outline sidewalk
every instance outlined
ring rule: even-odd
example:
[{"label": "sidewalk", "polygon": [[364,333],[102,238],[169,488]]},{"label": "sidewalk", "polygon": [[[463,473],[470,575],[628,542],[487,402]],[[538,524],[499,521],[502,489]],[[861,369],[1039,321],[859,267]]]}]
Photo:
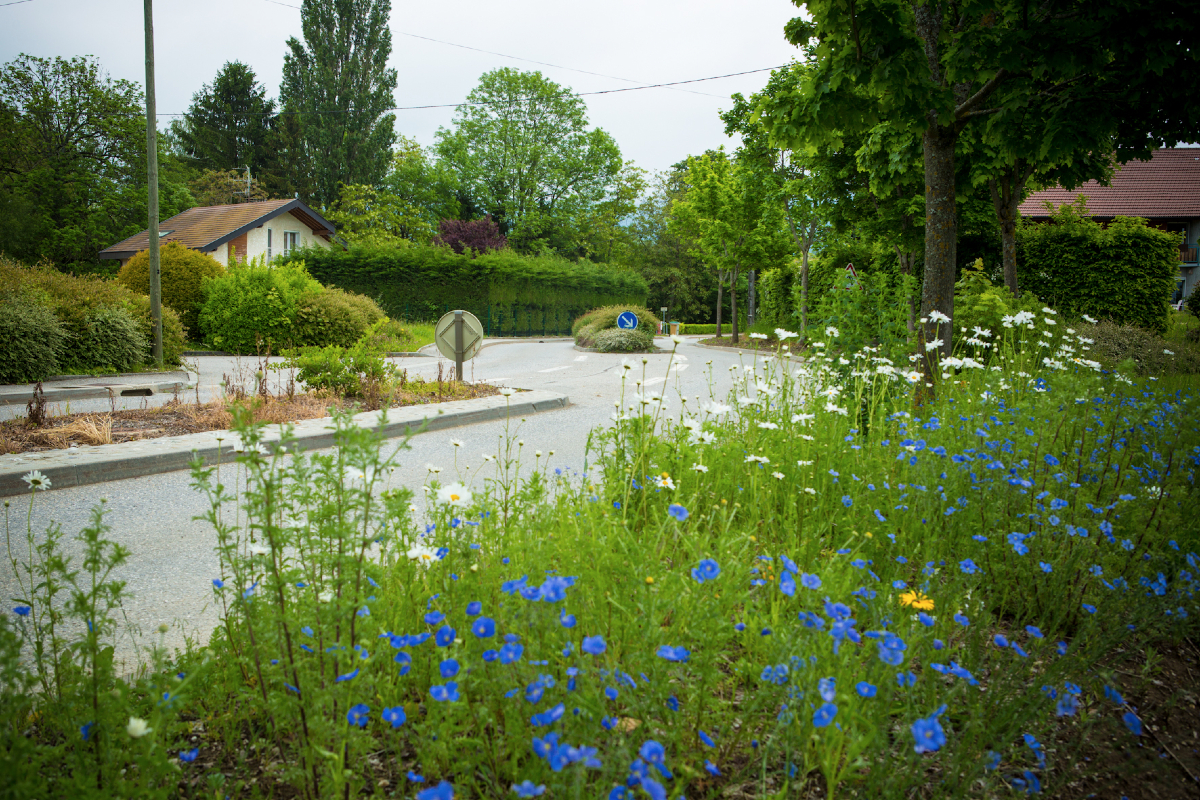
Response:
[{"label": "sidewalk", "polygon": [[[174,394],[189,389],[189,374],[181,370],[162,372],[130,373],[100,376],[64,376],[52,378],[42,382],[42,391],[46,403],[85,399],[120,397],[145,397],[160,394]],[[13,385],[0,385],[0,406],[24,406],[33,398],[36,384],[17,384]]]},{"label": "sidewalk", "polygon": [[[208,465],[237,456],[238,437],[230,431],[210,431],[182,436],[140,440],[117,444],[81,447],[0,456],[0,497],[27,494],[30,489],[21,477],[36,469],[50,480],[52,489],[93,484],[188,468],[197,455]],[[363,412],[353,417],[357,426],[377,428],[385,438],[405,436],[426,424],[429,432],[507,417],[518,418],[541,412],[564,408],[571,404],[567,396],[556,392],[536,390],[515,393],[511,397],[497,396],[391,409],[386,412],[387,422],[381,425],[382,411]],[[295,445],[306,450],[327,448],[333,445],[332,421],[327,417],[297,422],[292,425]],[[266,429],[264,438],[267,446],[280,440],[280,426]]]}]

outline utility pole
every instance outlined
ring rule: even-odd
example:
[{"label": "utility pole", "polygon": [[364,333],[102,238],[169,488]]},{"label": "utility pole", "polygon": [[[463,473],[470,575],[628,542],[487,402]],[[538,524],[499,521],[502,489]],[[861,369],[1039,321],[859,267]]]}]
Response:
[{"label": "utility pole", "polygon": [[163,368],[160,250],[156,120],[152,0],[144,0],[146,85],[146,119],[148,190],[149,275],[152,323],[153,327],[153,357],[159,369]]}]

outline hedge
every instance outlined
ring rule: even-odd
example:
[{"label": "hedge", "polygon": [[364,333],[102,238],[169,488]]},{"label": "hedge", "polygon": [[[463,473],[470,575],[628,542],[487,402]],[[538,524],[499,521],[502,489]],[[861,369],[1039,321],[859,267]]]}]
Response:
[{"label": "hedge", "polygon": [[13,296],[0,300],[0,342],[5,343],[0,349],[0,383],[9,384],[33,383],[59,373],[58,358],[67,335],[63,327],[50,310],[21,297]]},{"label": "hedge", "polygon": [[1021,290],[1033,293],[1054,308],[1071,316],[1086,314],[1122,325],[1132,324],[1160,334],[1167,330],[1169,318],[1168,305],[1178,272],[1178,235],[1150,228],[1145,219],[1117,217],[1105,227],[1086,216],[1084,205],[1063,205],[1048,223],[1022,222],[1017,235],[1018,279]]},{"label": "hedge", "polygon": [[622,304],[644,306],[648,290],[646,282],[637,272],[584,262],[570,262],[552,255],[525,256],[506,249],[475,256],[455,253],[448,247],[425,245],[397,248],[359,245],[349,248],[310,249],[297,256],[304,259],[311,275],[321,282],[372,297],[391,318],[413,321],[434,321],[447,311],[460,308],[472,312],[480,319],[488,336],[567,333],[574,318],[595,307]]}]

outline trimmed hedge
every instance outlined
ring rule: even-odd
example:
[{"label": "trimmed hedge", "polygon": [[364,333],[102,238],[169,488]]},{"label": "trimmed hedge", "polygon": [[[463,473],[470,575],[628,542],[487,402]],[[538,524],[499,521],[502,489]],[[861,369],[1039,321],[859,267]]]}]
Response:
[{"label": "trimmed hedge", "polygon": [[627,353],[636,352],[646,352],[654,349],[653,335],[640,329],[630,330],[626,329],[608,328],[597,333],[594,338],[593,345],[597,351],[606,353],[615,352]]},{"label": "trimmed hedge", "polygon": [[49,309],[23,298],[13,296],[0,301],[0,342],[5,343],[0,349],[0,383],[11,384],[33,383],[58,373],[58,355],[67,337],[65,329]]},{"label": "trimmed hedge", "polygon": [[1117,217],[1105,227],[1087,217],[1085,205],[1063,205],[1048,223],[1023,222],[1017,233],[1018,280],[1022,291],[1032,292],[1058,311],[1074,316],[1085,314],[1122,325],[1132,324],[1160,334],[1168,328],[1170,298],[1178,272],[1178,235],[1150,228],[1145,219]]},{"label": "trimmed hedge", "polygon": [[570,262],[555,256],[526,256],[507,250],[489,252],[472,258],[469,254],[456,254],[450,248],[428,245],[394,248],[358,245],[346,251],[338,248],[306,250],[302,255],[312,276],[323,283],[372,297],[391,318],[413,321],[434,321],[448,310],[460,308],[472,312],[480,319],[488,336],[554,333],[567,333],[572,320],[589,309],[616,304],[644,305],[648,291],[645,280],[636,272],[583,262]]},{"label": "trimmed hedge", "polygon": [[[206,278],[215,278],[225,273],[224,267],[209,255],[188,248],[178,242],[168,242],[160,247],[160,279],[162,302],[177,311],[188,332],[198,336],[199,331],[198,316],[203,300],[202,282]],[[149,257],[147,249],[136,254],[118,272],[117,281],[131,290],[140,294],[149,295]]]}]

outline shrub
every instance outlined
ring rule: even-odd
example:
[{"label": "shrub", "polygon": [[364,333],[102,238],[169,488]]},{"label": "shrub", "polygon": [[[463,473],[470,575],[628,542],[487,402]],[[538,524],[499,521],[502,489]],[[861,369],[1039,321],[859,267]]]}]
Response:
[{"label": "shrub", "polygon": [[1073,316],[1084,314],[1111,320],[1119,325],[1134,324],[1160,334],[1167,329],[1169,302],[1178,272],[1178,235],[1150,228],[1145,219],[1117,217],[1105,227],[1087,217],[1085,204],[1061,206],[1049,223],[1023,223],[1018,230],[1018,276],[1022,291],[1032,292],[1054,308]]},{"label": "shrub", "polygon": [[1193,290],[1184,301],[1184,308],[1195,317],[1200,318],[1200,291],[1193,287]]},{"label": "shrub", "polygon": [[203,283],[205,299],[199,314],[199,322],[206,344],[218,349],[239,353],[254,353],[265,350],[279,350],[293,341],[293,328],[302,299],[322,291],[321,285],[309,275],[302,260],[268,268],[260,258],[246,264],[235,264],[222,276],[206,279]]},{"label": "shrub", "polygon": [[89,313],[83,333],[69,344],[61,357],[62,368],[67,372],[79,371],[88,372],[101,370],[121,372],[128,371],[142,364],[151,345],[135,319],[124,307],[100,307]]},{"label": "shrub", "polygon": [[595,334],[602,330],[616,327],[617,318],[626,311],[631,311],[638,316],[639,324],[638,331],[657,331],[658,318],[650,310],[644,307],[631,305],[610,305],[591,310],[576,319],[572,325],[572,333],[576,338],[576,343],[586,347]]},{"label": "shrub", "polygon": [[[188,248],[178,242],[168,242],[160,247],[162,302],[178,312],[185,327],[195,335],[199,330],[198,317],[203,298],[202,282],[206,278],[217,278],[225,273],[224,267],[209,255]],[[149,295],[149,250],[138,253],[123,266],[117,276],[117,281],[132,291],[145,295]]]},{"label": "shrub", "polygon": [[444,219],[438,222],[439,234],[434,240],[435,243],[449,246],[456,254],[462,254],[469,249],[476,255],[492,250],[499,250],[507,247],[507,240],[493,219],[489,215],[481,219],[470,220]]},{"label": "shrub", "polygon": [[382,337],[381,332],[386,322],[382,320],[371,327],[361,339],[348,348],[333,345],[322,347],[307,347],[289,354],[290,365],[298,367],[297,378],[310,389],[330,391],[339,395],[362,397],[373,388],[378,391],[395,378],[396,368],[385,360],[384,350],[379,346]]},{"label": "shrub", "polygon": [[333,288],[305,294],[299,301],[291,334],[291,341],[298,346],[320,346],[333,345],[341,347],[349,347],[359,340],[370,326],[387,317],[384,313],[370,298]]},{"label": "shrub", "polygon": [[598,352],[645,352],[653,350],[654,346],[652,336],[640,330],[633,330],[610,328],[596,333],[592,344]]},{"label": "shrub", "polygon": [[915,282],[910,276],[894,275],[881,271],[872,273],[860,273],[856,284],[844,273],[838,280],[837,287],[820,298],[809,318],[810,325],[831,326],[838,328],[837,347],[846,351],[858,350],[866,345],[878,348],[881,356],[894,357],[908,346],[909,333],[907,327],[908,301],[915,293]]},{"label": "shrub", "polygon": [[411,330],[395,320],[387,319],[375,325],[365,333],[363,338],[368,340],[369,344],[383,353],[394,352],[406,352],[411,350],[416,338]]},{"label": "shrub", "polygon": [[1159,375],[1177,373],[1200,373],[1200,345],[1189,342],[1180,343],[1170,342],[1155,334],[1135,325],[1119,325],[1102,319],[1097,324],[1085,327],[1080,333],[1093,341],[1090,352],[1083,354],[1113,369],[1124,362],[1133,362],[1139,375]]},{"label": "shrub", "polygon": [[0,341],[5,343],[0,349],[0,383],[12,384],[31,383],[42,380],[59,372],[58,355],[68,337],[65,329],[49,309],[18,296],[11,296],[0,302]]},{"label": "shrub", "polygon": [[[716,331],[716,324],[690,323],[681,323],[680,328],[680,334],[697,335],[715,335]],[[728,329],[728,325],[723,325],[724,329]]]},{"label": "shrub", "polygon": [[982,259],[978,259],[973,266],[963,269],[961,278],[956,284],[954,304],[954,323],[957,335],[966,338],[974,335],[973,328],[979,327],[995,334],[1000,332],[1003,317],[1013,315],[1021,311],[1039,313],[1044,304],[1036,295],[1027,291],[1018,298],[1014,298],[1004,285],[996,285],[985,275]]}]

